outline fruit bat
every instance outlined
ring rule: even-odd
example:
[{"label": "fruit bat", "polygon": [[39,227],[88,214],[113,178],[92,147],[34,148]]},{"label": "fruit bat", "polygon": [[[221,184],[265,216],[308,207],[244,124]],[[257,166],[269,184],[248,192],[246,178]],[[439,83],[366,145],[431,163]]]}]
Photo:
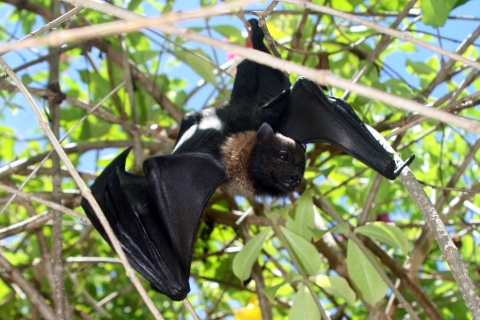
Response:
[{"label": "fruit bat", "polygon": [[[91,187],[92,193],[98,202],[133,267],[149,281],[153,289],[175,300],[184,299],[190,289],[188,283],[193,246],[201,214],[205,205],[219,185],[224,184],[230,191],[251,197],[261,195],[281,197],[291,192],[300,184],[305,168],[305,153],[304,144],[315,141],[325,141],[338,147],[389,179],[395,179],[403,167],[397,169],[393,158],[372,135],[350,106],[343,100],[325,95],[317,84],[305,78],[300,78],[292,85],[281,71],[246,60],[238,65],[230,100],[223,107],[206,109],[185,115],[182,121],[175,146],[171,155],[149,158],[143,163],[144,176],[136,176],[125,172],[125,162],[130,149],[123,152],[107,166]],[[256,19],[250,21],[253,49],[269,53],[263,42],[264,35]],[[86,199],[82,199],[81,204],[92,223],[106,241],[112,245],[99,221]]]}]

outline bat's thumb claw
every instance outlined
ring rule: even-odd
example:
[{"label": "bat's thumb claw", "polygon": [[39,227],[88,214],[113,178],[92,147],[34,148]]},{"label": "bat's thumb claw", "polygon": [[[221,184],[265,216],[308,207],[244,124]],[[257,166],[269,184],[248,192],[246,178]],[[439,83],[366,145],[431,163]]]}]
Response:
[{"label": "bat's thumb claw", "polygon": [[394,171],[394,178],[398,177],[398,176],[402,171],[403,169],[411,164],[415,158],[415,156],[413,153],[399,168]]}]

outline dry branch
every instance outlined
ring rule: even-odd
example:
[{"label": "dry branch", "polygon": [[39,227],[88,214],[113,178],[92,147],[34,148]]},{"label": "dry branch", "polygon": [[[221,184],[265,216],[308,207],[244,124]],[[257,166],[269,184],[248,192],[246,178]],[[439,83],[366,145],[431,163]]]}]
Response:
[{"label": "dry branch", "polygon": [[0,189],[11,193],[21,197],[30,201],[35,201],[46,205],[55,210],[57,210],[65,213],[84,222],[90,222],[86,216],[78,213],[68,208],[62,206],[57,203],[45,200],[39,197],[19,191],[19,190],[0,184]]}]

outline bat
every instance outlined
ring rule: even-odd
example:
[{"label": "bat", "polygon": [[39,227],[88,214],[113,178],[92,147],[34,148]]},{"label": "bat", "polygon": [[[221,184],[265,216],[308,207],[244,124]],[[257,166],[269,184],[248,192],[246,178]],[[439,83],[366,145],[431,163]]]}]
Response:
[{"label": "bat", "polygon": [[[143,162],[144,176],[136,176],[125,172],[125,161],[130,151],[129,147],[109,164],[91,186],[92,193],[105,214],[132,266],[148,280],[152,288],[174,300],[183,300],[190,290],[188,281],[194,242],[201,214],[207,202],[216,189],[223,183],[231,192],[249,197],[264,195],[276,198],[288,195],[300,184],[305,168],[305,144],[314,141],[325,141],[338,147],[389,179],[395,179],[404,167],[412,161],[412,157],[398,169],[392,157],[372,135],[350,106],[343,100],[325,95],[317,84],[305,78],[299,78],[292,86],[287,77],[280,71],[245,59],[238,67],[230,99],[223,107],[206,109],[185,115],[181,124],[178,137],[171,155],[149,158]],[[256,20],[251,19],[251,36],[254,49],[269,53],[263,42],[264,35]],[[82,198],[81,204],[92,223],[106,241],[111,245],[109,238],[86,199]]]}]

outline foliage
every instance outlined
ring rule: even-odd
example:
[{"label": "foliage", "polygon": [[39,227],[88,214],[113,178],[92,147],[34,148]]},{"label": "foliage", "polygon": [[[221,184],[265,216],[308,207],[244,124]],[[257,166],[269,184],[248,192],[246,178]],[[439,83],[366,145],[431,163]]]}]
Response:
[{"label": "foliage", "polygon": [[[260,319],[260,308],[267,308],[275,319],[319,318],[320,314],[307,284],[313,285],[314,293],[327,312],[338,317],[364,319],[370,314],[382,316],[392,294],[365,255],[372,255],[393,282],[401,278],[400,291],[421,318],[432,318],[432,313],[444,319],[471,317],[436,243],[424,228],[424,219],[400,182],[383,179],[375,185],[377,174],[358,161],[325,144],[315,143],[307,147],[308,167],[300,190],[288,199],[247,199],[231,195],[219,189],[207,206],[200,226],[191,270],[192,288],[189,298],[201,318]],[[143,143],[142,158],[169,153],[178,132],[178,123],[167,104],[183,113],[212,105],[219,106],[229,98],[238,56],[175,36],[143,29],[126,35],[70,42],[58,57],[60,90],[67,96],[61,105],[60,119],[52,119],[48,110],[49,48],[43,47],[13,51],[3,56],[26,86],[44,91],[31,91],[38,106],[44,106],[45,118],[60,122],[61,136],[69,130],[97,103],[125,80],[122,41],[127,49],[134,95],[131,100],[126,85],[112,94],[68,136],[63,144],[71,160],[89,184],[118,152],[139,137]],[[477,70],[393,37],[386,47],[377,52],[381,37],[376,31],[346,20],[307,10],[293,4],[279,3],[266,19],[268,29],[282,58],[310,68],[327,69],[340,78],[352,80],[357,71],[368,66],[358,83],[440,108],[466,97],[465,103],[453,112],[480,121],[479,97],[471,99],[468,95],[480,90]],[[417,178],[425,184],[456,189],[424,188],[443,216],[474,281],[478,282],[478,219],[480,199],[475,193],[457,191],[464,189],[480,190],[478,182],[478,136],[435,120],[425,120],[396,136],[395,130],[416,119],[413,114],[351,92],[346,98],[364,122],[386,135],[395,136],[390,141],[404,159],[413,153],[418,156],[410,167]],[[121,319],[151,319],[152,315],[126,275],[114,252],[90,225],[65,214],[62,219],[62,240],[66,298],[77,320],[86,317]],[[478,2],[459,0],[422,0],[415,4],[409,14],[401,15],[408,1],[319,0],[314,2],[347,12],[354,12],[381,25],[390,26],[400,16],[399,28],[417,38],[456,51],[473,60],[478,59],[478,41],[472,34],[478,24],[451,18],[464,8],[480,13]],[[11,79],[0,78],[0,172],[1,184],[19,186],[51,147],[24,99],[11,85]],[[48,280],[46,267],[52,246],[52,226],[50,222],[9,233],[8,228],[49,210],[44,204],[22,201],[17,198],[0,217],[0,251],[50,306],[54,305],[54,291]],[[55,19],[49,8],[50,1],[0,1],[0,11],[5,23],[0,31],[2,42],[15,41]],[[38,310],[5,269],[0,267],[0,319],[38,318]],[[225,14],[178,24],[208,36],[248,47],[242,35],[243,23],[237,16]],[[114,1],[114,5],[152,17],[178,10],[190,11],[213,3],[205,0],[198,4],[182,1]],[[50,158],[22,190],[52,200],[52,162]],[[115,17],[89,9],[85,9],[59,28],[68,29],[114,21]],[[79,190],[70,176],[61,171],[62,205],[82,213]],[[183,306],[150,289],[149,294],[165,319],[179,319],[187,312]],[[334,209],[347,222],[339,223],[325,213],[319,193],[323,194]],[[402,319],[407,315],[405,309],[394,299],[394,306],[386,311],[391,319]],[[255,214],[239,225],[235,224],[237,210],[245,210],[254,207]],[[252,10],[264,10],[269,3],[245,6],[243,13],[250,17]],[[348,237],[358,234],[369,250],[365,252]],[[340,98],[347,92],[333,87],[326,90]],[[3,207],[10,196],[0,190],[0,203]],[[130,158],[133,173],[142,173]],[[366,225],[358,222],[366,215]]]}]

